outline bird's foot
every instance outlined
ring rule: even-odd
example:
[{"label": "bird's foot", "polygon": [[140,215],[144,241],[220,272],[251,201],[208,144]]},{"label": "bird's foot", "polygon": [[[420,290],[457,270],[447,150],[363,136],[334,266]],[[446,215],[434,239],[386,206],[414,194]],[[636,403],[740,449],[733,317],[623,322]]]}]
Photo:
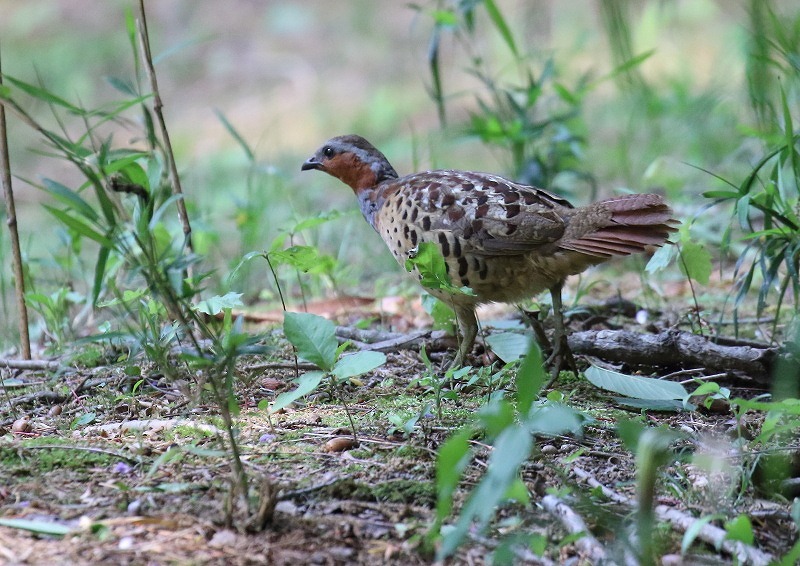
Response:
[{"label": "bird's foot", "polygon": [[573,355],[569,347],[566,334],[554,337],[553,341],[554,345],[552,352],[546,361],[546,365],[551,366],[551,377],[545,388],[550,387],[558,377],[561,371],[571,371],[578,378],[578,373],[577,366]]}]

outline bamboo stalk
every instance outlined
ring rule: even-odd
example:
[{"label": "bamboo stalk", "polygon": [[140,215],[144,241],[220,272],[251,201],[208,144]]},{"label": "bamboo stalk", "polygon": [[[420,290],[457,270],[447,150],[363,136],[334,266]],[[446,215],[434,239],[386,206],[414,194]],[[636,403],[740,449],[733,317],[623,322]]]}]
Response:
[{"label": "bamboo stalk", "polygon": [[[163,103],[161,99],[151,53],[148,30],[145,12],[144,0],[139,0],[139,12],[138,29],[140,44],[143,54],[144,65],[150,82],[154,100],[153,108],[157,118],[167,160],[173,194],[178,195],[183,195],[182,188],[170,140],[163,113]],[[190,222],[183,198],[179,198],[176,204],[185,239],[185,244],[189,252],[193,251]]]},{"label": "bamboo stalk", "polygon": [[[7,220],[10,236],[13,268],[15,281],[15,294],[19,316],[18,324],[22,357],[26,360],[31,360],[31,350],[28,323],[28,315],[24,297],[25,289],[23,268],[17,223],[15,204],[13,194],[5,112],[5,106],[0,103],[0,168],[2,172],[0,179],[2,183],[6,206]],[[2,85],[2,66],[0,62],[0,85]]]}]

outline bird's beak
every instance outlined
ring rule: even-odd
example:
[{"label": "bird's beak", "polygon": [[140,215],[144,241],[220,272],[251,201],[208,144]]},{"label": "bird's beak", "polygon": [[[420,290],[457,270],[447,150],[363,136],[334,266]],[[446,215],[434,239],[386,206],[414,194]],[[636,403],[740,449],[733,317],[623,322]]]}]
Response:
[{"label": "bird's beak", "polygon": [[315,156],[313,156],[307,160],[303,163],[301,167],[301,171],[316,169],[323,170],[323,164],[317,160]]}]

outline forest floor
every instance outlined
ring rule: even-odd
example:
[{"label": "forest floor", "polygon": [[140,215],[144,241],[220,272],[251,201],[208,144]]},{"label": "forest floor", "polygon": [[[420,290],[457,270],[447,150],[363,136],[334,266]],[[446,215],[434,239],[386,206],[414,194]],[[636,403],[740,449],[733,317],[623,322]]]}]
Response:
[{"label": "forest floor", "polygon": [[[154,368],[143,367],[146,380],[125,375],[123,364],[91,368],[65,367],[58,371],[4,369],[5,388],[0,413],[0,518],[37,521],[69,530],[56,535],[0,525],[0,564],[427,564],[433,559],[422,551],[422,542],[436,511],[436,449],[485,403],[489,387],[513,387],[513,380],[496,385],[453,383],[444,388],[458,394],[441,402],[441,415],[418,353],[407,349],[388,353],[386,364],[346,386],[347,408],[355,424],[358,442],[354,442],[344,404],[320,391],[269,417],[258,403],[293,388],[294,362],[289,345],[274,332],[275,354],[267,358],[242,358],[237,368],[238,438],[250,480],[276,507],[264,531],[250,532],[229,525],[242,523],[242,512],[231,497],[229,459],[219,450],[220,420],[212,403],[188,393],[196,376],[184,375],[185,382],[169,382]],[[540,438],[521,472],[533,504],[503,506],[487,532],[474,532],[448,564],[483,564],[505,536],[536,533],[549,543],[542,558],[532,548],[515,548],[512,563],[595,563],[597,547],[604,549],[610,563],[624,563],[636,505],[636,458],[614,432],[619,418],[668,427],[683,434],[674,451],[684,455],[662,467],[656,493],[657,514],[656,547],[663,564],[735,564],[733,543],[710,542],[715,534],[705,531],[679,562],[687,519],[714,516],[709,526],[720,526],[742,513],[750,518],[755,539],[745,550],[751,563],[784,555],[797,538],[788,499],[766,496],[757,481],[757,446],[742,441],[758,435],[765,415],[754,411],[735,413],[726,402],[707,410],[644,411],[623,407],[609,393],[564,372],[550,390],[560,392],[567,404],[591,417],[580,436]],[[476,454],[454,498],[458,509],[481,476],[491,448],[474,439]],[[754,398],[766,389],[732,373],[714,376],[717,382],[731,389],[730,398]],[[583,518],[597,545],[585,545],[553,507],[553,502]],[[396,424],[423,413],[408,432]],[[636,330],[637,322],[628,318],[622,326]]]}]

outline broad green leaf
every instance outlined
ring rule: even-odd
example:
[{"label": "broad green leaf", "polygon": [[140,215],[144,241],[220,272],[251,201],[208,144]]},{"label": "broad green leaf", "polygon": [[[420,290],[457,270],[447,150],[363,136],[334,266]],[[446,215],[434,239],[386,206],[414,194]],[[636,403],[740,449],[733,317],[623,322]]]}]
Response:
[{"label": "broad green leaf", "polygon": [[286,312],[284,320],[284,332],[287,338],[297,350],[298,356],[316,365],[326,372],[330,372],[333,368],[336,360],[337,341],[335,337],[335,327],[332,322],[322,317],[308,313]]},{"label": "broad green leaf", "polygon": [[85,413],[74,419],[71,423],[70,428],[74,429],[78,427],[87,425],[95,421],[97,415],[93,412],[88,412],[90,413]]},{"label": "broad green leaf", "polygon": [[685,388],[679,383],[651,378],[628,375],[601,368],[593,365],[585,373],[587,379],[595,386],[627,396],[639,399],[662,400],[684,399],[689,395]]},{"label": "broad green leaf", "polygon": [[421,243],[414,254],[409,253],[409,258],[405,263],[405,269],[410,272],[416,268],[421,276],[420,284],[427,288],[441,290],[453,294],[460,294],[475,295],[468,287],[457,287],[453,285],[447,272],[445,261],[438,247],[431,243]]},{"label": "broad green leaf", "polygon": [[693,396],[715,394],[720,392],[721,388],[716,382],[706,382],[699,385],[691,394]]},{"label": "broad green leaf", "polygon": [[452,509],[452,496],[470,459],[469,440],[474,432],[469,428],[463,428],[448,439],[438,450],[436,466],[437,510],[437,518],[440,522],[448,517]]},{"label": "broad green leaf", "polygon": [[727,533],[726,538],[730,540],[739,541],[749,545],[753,545],[755,540],[752,524],[748,516],[744,514],[740,514],[735,518],[725,523],[725,529]]},{"label": "broad green leaf", "polygon": [[289,265],[301,271],[307,272],[318,266],[320,259],[319,251],[316,247],[310,246],[293,246],[284,250],[273,251],[269,253],[270,260],[277,265],[284,264]]},{"label": "broad green leaf", "polygon": [[583,428],[587,423],[593,421],[588,416],[566,405],[559,403],[549,403],[531,411],[530,415],[522,422],[531,435],[554,436],[568,434],[579,436],[583,433]]},{"label": "broad green leaf", "polygon": [[511,332],[491,334],[486,339],[487,344],[491,347],[492,351],[505,363],[510,363],[519,360],[528,353],[531,348],[532,341],[530,336]]},{"label": "broad green leaf", "polygon": [[518,426],[508,426],[498,437],[488,462],[486,473],[469,497],[461,512],[455,527],[445,534],[436,558],[442,559],[453,553],[463,540],[473,523],[477,522],[478,528],[483,529],[494,514],[498,505],[506,499],[506,495],[518,478],[519,466],[529,457],[533,441],[532,436],[525,428]]},{"label": "broad green leaf", "polygon": [[423,293],[421,299],[422,305],[425,311],[433,318],[433,330],[444,330],[449,332],[453,331],[456,320],[455,314],[452,308],[443,301],[427,293]]},{"label": "broad green leaf", "polygon": [[212,316],[220,313],[227,309],[231,309],[243,306],[241,299],[242,293],[230,292],[222,296],[214,296],[200,302],[194,308],[198,311]]},{"label": "broad green leaf", "polygon": [[536,343],[528,338],[527,349],[527,353],[521,363],[516,375],[517,401],[517,412],[524,417],[529,414],[531,407],[538,396],[545,381],[545,375],[544,366],[540,349]]},{"label": "broad green leaf", "polygon": [[270,412],[274,413],[284,408],[298,399],[312,392],[318,387],[326,373],[319,371],[312,371],[300,376],[297,381],[298,387],[291,391],[283,393],[277,396],[275,400],[270,407]]},{"label": "broad green leaf", "polygon": [[652,255],[645,268],[648,273],[655,273],[664,269],[672,263],[674,257],[677,256],[678,250],[677,246],[668,244],[661,247]]},{"label": "broad green leaf", "polygon": [[490,403],[485,405],[479,410],[478,415],[479,421],[484,430],[486,436],[490,441],[495,438],[508,428],[514,422],[515,416],[515,411],[513,405],[504,399],[494,403]]},{"label": "broad green leaf", "polygon": [[63,536],[71,533],[73,529],[65,525],[48,521],[21,519],[12,519],[0,518],[0,526],[24,530],[40,534],[55,536]]},{"label": "broad green leaf", "polygon": [[357,376],[370,371],[382,365],[386,362],[386,355],[380,352],[370,351],[360,351],[353,354],[342,356],[335,364],[332,371],[333,375],[340,379],[345,379]]},{"label": "broad green leaf", "polygon": [[785,399],[778,402],[769,402],[754,400],[748,400],[740,398],[731,399],[731,404],[739,407],[745,410],[751,410],[768,412],[771,411],[778,411],[793,415],[800,415],[800,399],[790,398]]},{"label": "broad green leaf", "polygon": [[724,518],[724,515],[709,515],[699,518],[691,524],[684,534],[681,544],[681,554],[685,555],[699,534],[703,527],[704,527],[713,520]]},{"label": "broad green leaf", "polygon": [[703,285],[707,285],[713,268],[711,254],[706,246],[693,242],[682,242],[680,253],[681,259],[680,263],[682,271],[689,277],[694,280]]}]

